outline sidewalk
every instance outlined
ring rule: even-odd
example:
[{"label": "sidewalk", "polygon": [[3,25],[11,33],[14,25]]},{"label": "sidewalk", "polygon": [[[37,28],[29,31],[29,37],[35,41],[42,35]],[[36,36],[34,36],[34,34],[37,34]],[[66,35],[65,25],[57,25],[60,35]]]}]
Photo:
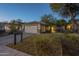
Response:
[{"label": "sidewalk", "polygon": [[27,54],[22,52],[15,49],[13,49],[3,45],[4,46],[0,46],[0,56],[31,56]]}]

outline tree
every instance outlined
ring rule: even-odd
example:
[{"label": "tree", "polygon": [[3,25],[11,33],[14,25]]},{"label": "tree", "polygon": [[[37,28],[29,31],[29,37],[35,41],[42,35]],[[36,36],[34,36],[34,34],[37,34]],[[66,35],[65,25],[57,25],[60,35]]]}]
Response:
[{"label": "tree", "polygon": [[19,41],[23,42],[23,32],[22,21],[21,19],[17,19],[18,27],[19,32],[20,31],[21,36],[21,40]]},{"label": "tree", "polygon": [[68,24],[72,24],[72,21],[70,20],[68,20]]},{"label": "tree", "polygon": [[[79,25],[75,19],[78,14],[79,16],[79,4],[77,3],[72,4],[74,3],[67,3],[61,4],[57,3],[59,4],[50,4],[51,9],[55,11],[59,11],[60,13],[63,17],[67,17],[71,18],[72,22],[73,23],[77,25],[78,28],[79,26]],[[78,29],[79,31],[79,28]]]},{"label": "tree", "polygon": [[10,22],[10,26],[8,27],[11,29],[11,33],[15,34],[14,35],[14,43],[16,46],[16,36],[19,32],[21,35],[21,43],[23,40],[22,41],[23,36],[23,32],[22,27],[22,23],[20,19],[16,19],[18,20],[13,20]]},{"label": "tree", "polygon": [[15,20],[12,20],[10,23],[9,29],[10,27],[11,33],[15,34],[14,35],[14,45],[16,45],[16,36],[17,28],[17,24]]},{"label": "tree", "polygon": [[56,25],[59,26],[65,26],[66,25],[66,21],[62,19],[58,20],[56,20]]},{"label": "tree", "polygon": [[51,27],[54,23],[53,16],[51,15],[44,15],[41,19],[41,23],[45,24],[46,26],[50,26],[50,30],[51,32]]},{"label": "tree", "polygon": [[60,20],[56,20],[55,23],[57,27],[60,27],[60,30],[61,32],[65,30],[66,28],[66,26],[67,22],[65,20],[61,19]]},{"label": "tree", "polygon": [[41,22],[47,25],[48,25],[49,21],[49,15],[45,15],[41,17]]}]

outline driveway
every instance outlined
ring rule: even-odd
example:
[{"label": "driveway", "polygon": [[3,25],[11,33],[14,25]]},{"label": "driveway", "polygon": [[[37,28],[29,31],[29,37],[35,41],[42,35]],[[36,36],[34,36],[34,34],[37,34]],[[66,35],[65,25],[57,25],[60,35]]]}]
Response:
[{"label": "driveway", "polygon": [[[0,37],[0,56],[30,56],[30,55],[22,52],[15,49],[13,49],[9,47],[6,46],[7,44],[15,42],[14,41],[14,35],[7,35],[9,36]],[[23,36],[23,38],[33,35],[34,34],[30,34],[24,33]],[[20,39],[20,35],[17,35],[17,42],[19,42],[21,38]]]},{"label": "driveway", "polygon": [[[7,35],[9,36],[0,37],[0,45],[7,45],[7,44],[15,42],[14,41],[14,35]],[[33,34],[29,34],[25,33],[23,34],[23,38],[27,37]],[[21,38],[20,35],[17,35],[17,42],[19,42]]]},{"label": "driveway", "polygon": [[0,46],[0,56],[30,56],[30,55],[17,50],[3,45],[4,46]]}]

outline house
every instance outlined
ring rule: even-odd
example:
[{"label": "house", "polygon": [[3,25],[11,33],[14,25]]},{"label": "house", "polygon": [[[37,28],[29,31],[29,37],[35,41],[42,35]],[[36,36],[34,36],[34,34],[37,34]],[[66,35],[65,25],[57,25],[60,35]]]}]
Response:
[{"label": "house", "polygon": [[[75,25],[77,24],[72,23],[74,22],[67,24],[66,25],[66,29],[65,26],[58,26],[54,24],[51,26],[49,26],[49,25],[42,22],[38,22],[34,21],[32,22],[30,22],[26,23],[26,22],[22,24],[22,28],[25,33],[47,33],[48,31],[48,33],[61,32],[66,32],[64,31],[73,32],[77,32],[78,30],[78,26]],[[5,30],[5,32],[10,32],[11,31],[9,27],[10,25],[10,23],[4,23],[3,25],[3,22],[0,26],[0,30]],[[79,20],[76,20],[78,24],[79,24]],[[21,30],[21,29],[20,28],[20,30]]]},{"label": "house", "polygon": [[[74,22],[69,23],[71,24],[67,24],[67,30],[71,32],[78,32],[79,30],[78,31],[79,26],[78,27]],[[74,20],[76,21],[78,25],[79,25],[79,20],[78,19]]]},{"label": "house", "polygon": [[9,27],[10,25],[10,23],[7,23],[5,26],[5,32],[9,33],[11,30]]},{"label": "house", "polygon": [[1,22],[0,23],[0,31],[6,29],[4,28],[5,24],[6,23]]},{"label": "house", "polygon": [[[40,33],[40,23],[38,22],[33,21],[35,22],[22,23],[22,28],[20,28],[19,31],[22,29],[24,29],[22,30],[26,33]],[[0,24],[0,28],[1,32],[3,30],[5,30],[5,32],[10,33],[11,32],[10,25],[12,24],[8,23],[4,23],[6,24],[2,23]]]},{"label": "house", "polygon": [[42,33],[49,32],[47,33],[52,32],[56,32],[56,25],[49,26],[49,25],[42,22],[40,24],[40,32]]},{"label": "house", "polygon": [[0,33],[4,33],[5,31],[5,27],[6,23],[4,22],[0,22]]},{"label": "house", "polygon": [[27,33],[40,33],[40,23],[35,21],[31,22],[29,22],[24,24],[25,28],[24,31]]},{"label": "house", "polygon": [[[11,31],[10,27],[11,23],[7,23],[5,26],[5,32],[10,33]],[[22,30],[24,30],[24,24],[23,22],[22,27],[19,28],[18,32]],[[16,24],[16,29],[18,29],[18,27],[16,23],[15,26]]]},{"label": "house", "polygon": [[9,31],[10,33],[10,27],[9,29],[10,23],[6,22],[1,22],[0,25],[0,31],[3,31],[8,33]]}]

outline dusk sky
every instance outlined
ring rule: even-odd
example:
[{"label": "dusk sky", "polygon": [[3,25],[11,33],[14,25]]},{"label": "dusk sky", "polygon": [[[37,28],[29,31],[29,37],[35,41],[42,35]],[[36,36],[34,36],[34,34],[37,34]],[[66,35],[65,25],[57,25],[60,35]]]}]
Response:
[{"label": "dusk sky", "polygon": [[[29,4],[25,3],[27,4],[0,4],[0,20],[1,22],[6,21],[8,21],[16,19],[21,19],[26,22],[35,21],[40,21],[41,17],[42,16],[46,14],[52,14],[52,16],[54,14],[51,9],[49,5],[50,4],[44,4],[46,3],[42,4]],[[55,15],[53,16],[57,17],[57,15]]]}]

